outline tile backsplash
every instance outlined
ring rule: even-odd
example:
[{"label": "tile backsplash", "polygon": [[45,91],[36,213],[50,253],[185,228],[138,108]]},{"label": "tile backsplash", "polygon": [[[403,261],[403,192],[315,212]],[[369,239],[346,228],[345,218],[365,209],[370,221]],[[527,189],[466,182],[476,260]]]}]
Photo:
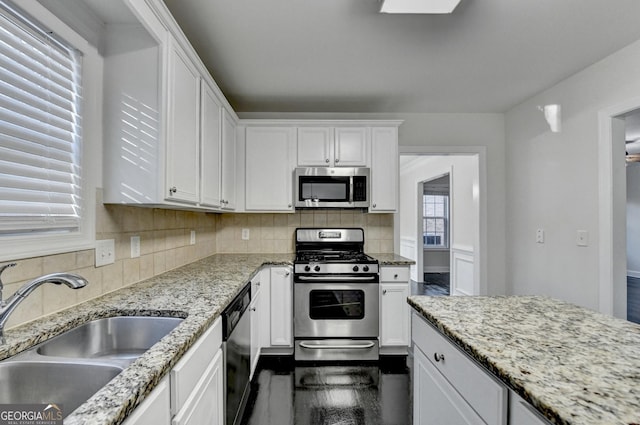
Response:
[{"label": "tile backsplash", "polygon": [[[9,319],[7,328],[15,326],[165,272],[216,253],[294,253],[293,235],[296,227],[362,227],[365,231],[365,251],[370,252],[393,252],[393,214],[368,214],[358,211],[298,211],[293,214],[256,214],[234,213],[216,214],[114,205],[102,205],[101,191],[98,191],[96,210],[96,239],[115,239],[115,263],[96,268],[93,249],[33,258],[17,260],[18,265],[5,271],[2,276],[5,284],[3,294],[6,299],[24,283],[42,275],[55,272],[75,272],[88,279],[89,285],[79,290],[72,290],[64,286],[44,284],[20,304]],[[140,236],[140,258],[130,258],[131,236]],[[191,231],[197,232],[195,245],[190,244]],[[248,240],[243,240],[243,229],[248,229]]]}]

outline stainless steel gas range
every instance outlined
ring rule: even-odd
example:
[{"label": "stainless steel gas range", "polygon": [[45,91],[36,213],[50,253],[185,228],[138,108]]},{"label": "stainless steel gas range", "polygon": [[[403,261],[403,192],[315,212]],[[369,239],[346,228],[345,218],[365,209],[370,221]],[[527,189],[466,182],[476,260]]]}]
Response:
[{"label": "stainless steel gas range", "polygon": [[379,352],[378,346],[379,326],[379,268],[378,261],[364,253],[364,231],[360,228],[298,228],[296,232],[296,257],[294,263],[294,321],[295,359],[306,361],[329,360],[377,360]]}]

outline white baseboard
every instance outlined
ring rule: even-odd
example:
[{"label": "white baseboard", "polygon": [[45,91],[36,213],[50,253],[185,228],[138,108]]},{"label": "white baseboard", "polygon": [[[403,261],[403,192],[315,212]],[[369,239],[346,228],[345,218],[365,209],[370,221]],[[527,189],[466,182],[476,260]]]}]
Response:
[{"label": "white baseboard", "polygon": [[640,271],[634,271],[628,270],[627,272],[627,276],[635,278],[640,278]]},{"label": "white baseboard", "polygon": [[445,266],[431,266],[427,267],[422,268],[424,269],[424,273],[448,273],[450,272],[450,268]]}]

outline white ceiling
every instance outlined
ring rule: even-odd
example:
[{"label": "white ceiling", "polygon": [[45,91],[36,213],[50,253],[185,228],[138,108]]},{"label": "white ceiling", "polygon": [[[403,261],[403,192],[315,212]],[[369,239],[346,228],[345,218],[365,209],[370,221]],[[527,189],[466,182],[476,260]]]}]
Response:
[{"label": "white ceiling", "polygon": [[399,15],[379,14],[379,0],[164,0],[235,109],[242,112],[502,112],[640,38],[640,0],[462,0],[452,15]]}]

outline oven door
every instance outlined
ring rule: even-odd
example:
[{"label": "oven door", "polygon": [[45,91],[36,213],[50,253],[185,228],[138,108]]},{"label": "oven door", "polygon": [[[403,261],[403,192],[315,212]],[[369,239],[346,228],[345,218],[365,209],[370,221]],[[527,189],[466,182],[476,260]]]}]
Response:
[{"label": "oven door", "polygon": [[377,338],[379,333],[378,315],[379,309],[379,291],[377,283],[319,282],[315,283],[294,283],[294,337],[299,338]]}]

